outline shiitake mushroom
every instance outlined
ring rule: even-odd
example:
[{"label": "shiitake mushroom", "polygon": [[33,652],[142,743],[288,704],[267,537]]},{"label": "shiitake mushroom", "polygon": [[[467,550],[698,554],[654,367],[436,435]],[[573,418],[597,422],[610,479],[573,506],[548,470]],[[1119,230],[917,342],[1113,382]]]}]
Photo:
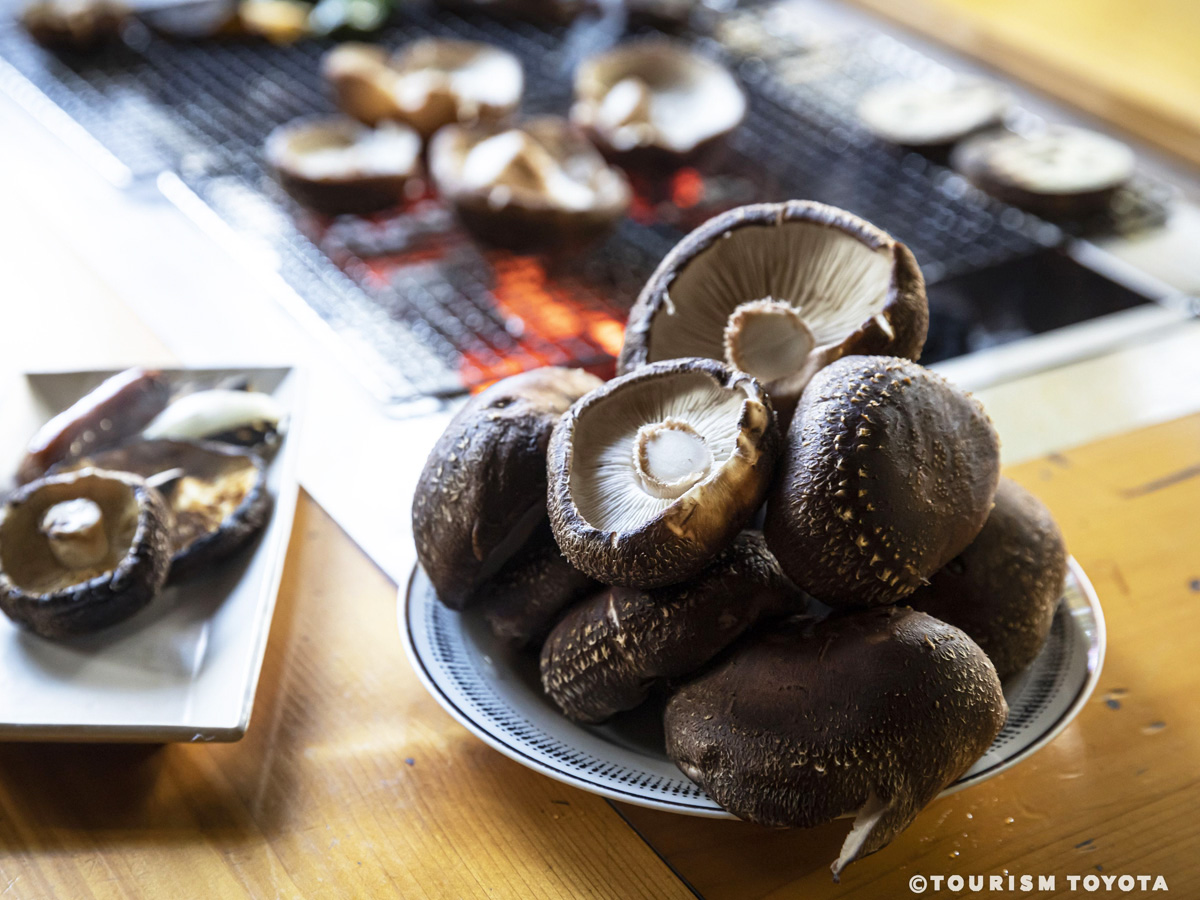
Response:
[{"label": "shiitake mushroom", "polygon": [[42,476],[55,465],[120,443],[138,433],[166,407],[170,398],[170,385],[162,372],[134,367],[111,376],[67,409],[52,418],[31,439],[17,471],[17,482],[23,484]]},{"label": "shiitake mushroom", "polygon": [[951,145],[974,133],[1001,124],[1012,103],[1011,94],[1001,86],[977,78],[957,78],[939,83],[906,80],[892,81],[870,91],[859,102],[857,112],[864,125],[878,137],[898,145],[940,154],[948,151]]},{"label": "shiitake mushroom", "polygon": [[681,44],[655,38],[626,44],[586,59],[576,71],[571,117],[607,155],[626,165],[672,166],[695,161],[712,149],[741,123],[746,111],[746,98],[731,74],[718,63]]},{"label": "shiitake mushroom", "polygon": [[680,582],[698,573],[742,529],[763,501],[773,470],[780,439],[771,405],[758,383],[743,373],[710,359],[680,359],[652,364],[609,381],[576,403],[555,426],[548,453],[548,501],[553,532],[566,558],[580,570],[606,584],[649,589]]},{"label": "shiitake mushroom", "polygon": [[36,42],[52,50],[65,50],[80,53],[92,52],[117,41],[131,17],[129,7],[116,0],[34,0],[23,9],[20,15],[21,24]]},{"label": "shiitake mushroom", "polygon": [[856,817],[833,869],[835,876],[848,864],[887,845],[943,789],[964,773],[987,749],[1005,722],[1007,707],[993,666],[981,649],[962,631],[912,609],[891,607],[834,616],[816,623],[801,617],[756,633],[713,667],[678,690],[668,701],[664,717],[667,753],[680,769],[724,808],[741,818],[768,826],[814,827],[847,814]]},{"label": "shiitake mushroom", "polygon": [[495,575],[477,589],[475,603],[497,639],[517,650],[539,644],[547,635],[567,608],[585,596],[600,589],[601,585],[572,566],[562,554],[547,523],[543,523],[524,548]]},{"label": "shiitake mushroom", "polygon": [[546,448],[559,417],[580,397],[601,384],[598,378],[580,370],[548,367],[505,378],[469,400],[455,416],[430,453],[415,489],[412,520],[418,558],[442,602],[452,609],[461,610],[474,600],[477,588],[493,576],[526,542],[546,516]]},{"label": "shiitake mushroom", "polygon": [[390,56],[382,47],[356,42],[343,43],[327,53],[322,61],[322,72],[333,87],[341,111],[369,125],[391,120],[407,125],[426,140],[446,124],[498,123],[513,114],[519,105],[524,85],[523,71],[516,57],[497,46],[473,41],[426,38],[412,42]]},{"label": "shiitake mushroom", "polygon": [[807,200],[739,207],[713,218],[684,238],[661,262],[631,310],[617,371],[627,373],[648,362],[681,357],[703,357],[722,360],[757,378],[766,388],[783,423],[787,421],[803,389],[816,371],[841,357],[854,354],[883,354],[918,359],[927,333],[928,308],[923,277],[909,249],[878,228],[848,212]]},{"label": "shiitake mushroom", "polygon": [[434,137],[429,148],[429,170],[440,192],[450,202],[463,225],[482,241],[522,253],[574,251],[605,236],[628,209],[632,195],[627,179],[618,169],[611,167],[579,131],[562,118],[547,116],[530,119],[513,128],[447,126]]},{"label": "shiitake mushroom", "polygon": [[785,442],[780,469],[769,498],[764,530],[769,544],[784,569],[801,588],[833,607],[891,604],[909,595],[965,548],[979,534],[990,511],[999,478],[999,439],[980,402],[916,363],[890,357],[854,356],[844,358],[819,371],[805,390]]},{"label": "shiitake mushroom", "polygon": [[570,609],[545,641],[540,659],[543,689],[569,719],[593,724],[641,704],[658,681],[686,676],[700,668],[761,619],[803,609],[803,597],[783,573],[759,532],[743,532],[696,576],[687,582],[650,590],[607,587]]},{"label": "shiitake mushroom", "polygon": [[0,608],[15,622],[43,636],[54,638],[97,631],[122,621],[146,606],[163,587],[171,561],[171,513],[160,493],[134,474],[86,468],[78,471],[48,476],[24,485],[9,497],[0,516]]},{"label": "shiitake mushroom", "polygon": [[994,506],[981,532],[969,546],[932,577],[928,583],[906,599],[906,603],[965,631],[987,653],[1002,681],[1023,670],[1037,657],[1050,632],[1067,571],[1067,555],[1062,535],[1049,510],[1034,496],[1010,479],[1001,478]]},{"label": "shiitake mushroom", "polygon": [[269,134],[264,147],[264,157],[284,191],[304,207],[329,215],[369,213],[397,205],[404,199],[407,185],[420,173],[421,142],[416,133],[403,125],[383,122],[378,128],[370,128],[346,117],[302,118],[278,127]]},{"label": "shiitake mushroom", "polygon": [[1074,218],[1105,211],[1110,204],[1115,193],[1131,179],[1135,170],[1135,156],[1128,146],[1107,136],[1081,128],[1054,126],[1030,135],[1006,132],[980,134],[956,147],[951,157],[951,165],[982,190],[1006,202],[1051,219]]},{"label": "shiitake mushroom", "polygon": [[226,444],[182,441],[143,440],[90,455],[65,467],[92,466],[132,474],[157,482],[162,480],[161,491],[172,514],[170,578],[174,582],[197,574],[248,544],[266,525],[274,502],[267,488],[265,463],[259,456]]}]

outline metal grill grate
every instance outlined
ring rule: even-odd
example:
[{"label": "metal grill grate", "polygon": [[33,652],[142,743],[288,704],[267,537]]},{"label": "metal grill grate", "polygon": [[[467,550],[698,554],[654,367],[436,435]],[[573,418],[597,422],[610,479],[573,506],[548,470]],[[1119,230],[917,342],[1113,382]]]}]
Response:
[{"label": "metal grill grate", "polygon": [[[1062,239],[1059,228],[989,199],[940,165],[881,145],[855,126],[849,112],[855,91],[922,61],[912,50],[882,52],[865,37],[843,42],[838,56],[772,32],[762,11],[726,20],[713,38],[698,39],[698,46],[731,62],[750,91],[750,112],[724,159],[709,172],[682,171],[664,184],[640,184],[632,215],[597,252],[559,267],[545,261],[482,248],[463,234],[434,196],[423,196],[398,214],[325,220],[293,207],[263,169],[259,148],[270,129],[296,116],[333,110],[318,74],[318,59],[330,44],[316,40],[285,48],[242,41],[175,42],[142,31],[102,55],[76,58],[46,54],[12,24],[0,26],[1,88],[30,82],[141,176],[173,167],[188,187],[245,238],[270,244],[283,276],[350,349],[392,402],[458,393],[512,372],[543,364],[585,365],[604,373],[620,344],[625,313],[656,263],[686,231],[719,210],[752,200],[809,197],[851,209],[909,243],[931,283],[1031,254]],[[526,69],[526,112],[566,112],[574,61],[614,37],[606,23],[580,23],[568,30],[470,17],[408,5],[378,38],[390,47],[428,33],[488,41],[514,51]],[[1159,199],[1143,188],[1126,207],[1139,222],[1161,211]]]}]

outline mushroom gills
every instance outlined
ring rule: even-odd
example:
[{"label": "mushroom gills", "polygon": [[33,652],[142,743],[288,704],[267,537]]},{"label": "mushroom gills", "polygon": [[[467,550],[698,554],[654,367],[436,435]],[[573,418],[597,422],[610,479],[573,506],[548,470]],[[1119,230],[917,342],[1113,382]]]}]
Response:
[{"label": "mushroom gills", "polygon": [[489,203],[495,207],[507,206],[514,194],[546,198],[552,206],[570,210],[586,210],[596,204],[595,190],[569,175],[565,165],[558,160],[533,135],[518,129],[511,129],[481,141],[466,154],[461,173],[463,187],[475,190],[490,188]]}]

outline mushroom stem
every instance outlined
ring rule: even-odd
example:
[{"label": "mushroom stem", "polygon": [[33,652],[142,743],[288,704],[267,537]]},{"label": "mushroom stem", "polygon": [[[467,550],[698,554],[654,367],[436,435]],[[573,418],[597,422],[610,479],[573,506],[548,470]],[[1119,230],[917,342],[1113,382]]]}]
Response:
[{"label": "mushroom stem", "polygon": [[95,565],[105,558],[108,552],[108,538],[105,530],[103,512],[98,504],[86,498],[77,498],[56,504],[45,512],[39,526],[41,532],[45,535],[52,554],[61,565],[69,569],[84,569]]},{"label": "mushroom stem", "polygon": [[768,297],[739,305],[729,316],[724,333],[725,358],[728,363],[765,383],[770,383],[802,371],[816,343],[814,335],[797,310],[789,304]]},{"label": "mushroom stem", "polygon": [[647,493],[662,499],[676,499],[707,476],[713,463],[713,456],[703,436],[688,423],[674,418],[668,418],[663,421],[644,425],[637,432],[633,447],[634,466]]}]

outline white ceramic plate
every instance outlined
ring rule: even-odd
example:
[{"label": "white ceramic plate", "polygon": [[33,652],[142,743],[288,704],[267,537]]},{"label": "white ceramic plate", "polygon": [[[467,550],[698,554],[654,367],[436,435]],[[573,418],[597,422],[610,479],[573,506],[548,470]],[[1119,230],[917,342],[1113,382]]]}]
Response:
[{"label": "white ceramic plate", "polygon": [[[580,726],[565,719],[539,689],[536,655],[514,653],[495,640],[481,616],[451,611],[438,602],[425,573],[418,568],[399,597],[399,624],[409,658],[425,687],[454,718],[491,746],[515,760],[550,777],[603,796],[655,809],[718,818],[731,817],[672,764],[664,752],[659,708],[652,701],[601,726]],[[1059,734],[1082,708],[1097,683],[1105,651],[1105,625],[1094,589],[1073,559],[1047,644],[1033,664],[1003,687],[1011,711],[1006,724],[986,754],[944,793],[951,793],[994,776],[1035,752]]]},{"label": "white ceramic plate", "polygon": [[[273,393],[290,416],[286,435],[268,470],[268,487],[275,501],[272,517],[255,546],[222,563],[214,572],[167,589],[163,595],[130,619],[99,634],[62,641],[47,640],[19,628],[0,614],[0,740],[169,742],[239,740],[248,724],[291,529],[297,493],[295,470],[302,373],[288,368],[165,370],[173,381],[212,384],[230,375],[247,375],[253,388]],[[0,483],[7,483],[29,438],[42,423],[96,386],[113,372],[29,374],[7,388],[0,411]]]}]

